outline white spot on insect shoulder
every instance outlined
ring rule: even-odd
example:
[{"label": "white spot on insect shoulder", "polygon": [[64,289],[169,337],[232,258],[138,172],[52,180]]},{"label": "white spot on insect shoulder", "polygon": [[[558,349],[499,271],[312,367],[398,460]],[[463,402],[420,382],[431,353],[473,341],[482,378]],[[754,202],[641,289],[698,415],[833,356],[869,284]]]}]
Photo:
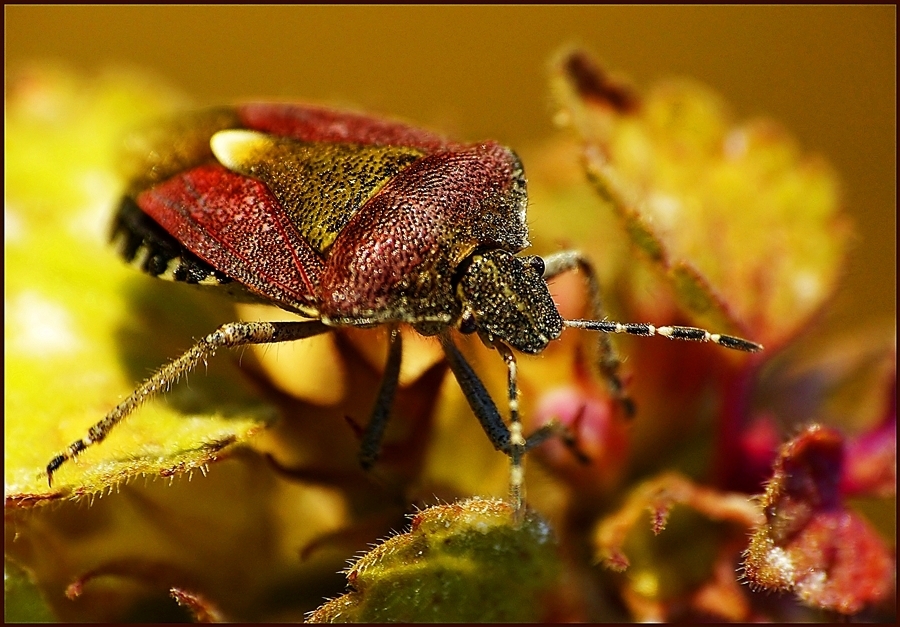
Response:
[{"label": "white spot on insect shoulder", "polygon": [[63,305],[36,291],[24,291],[5,303],[8,316],[6,337],[10,342],[10,350],[15,353],[25,354],[37,358],[49,358],[72,353],[82,348],[82,344],[70,314]]},{"label": "white spot on insect shoulder", "polygon": [[217,160],[223,165],[231,170],[239,172],[246,168],[249,163],[255,160],[253,155],[270,145],[270,140],[268,136],[260,132],[248,130],[231,129],[216,132],[210,140],[210,147]]}]

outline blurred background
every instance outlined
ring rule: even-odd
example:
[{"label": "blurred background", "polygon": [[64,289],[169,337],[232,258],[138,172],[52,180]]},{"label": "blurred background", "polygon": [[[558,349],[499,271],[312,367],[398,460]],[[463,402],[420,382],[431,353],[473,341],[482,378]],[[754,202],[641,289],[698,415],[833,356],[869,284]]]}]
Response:
[{"label": "blurred background", "polygon": [[804,151],[821,153],[833,164],[843,181],[846,207],[856,223],[857,234],[847,268],[847,279],[826,321],[829,327],[890,321],[896,316],[896,10],[894,6],[742,7],[486,7],[6,6],[6,76],[33,61],[59,62],[87,75],[112,67],[146,71],[179,88],[200,106],[256,97],[325,102],[403,117],[468,140],[494,138],[517,149],[526,161],[554,132],[547,82],[547,60],[564,44],[580,44],[595,52],[611,69],[628,75],[641,91],[662,77],[691,76],[719,92],[732,106],[737,119],[765,115],[785,125]]}]

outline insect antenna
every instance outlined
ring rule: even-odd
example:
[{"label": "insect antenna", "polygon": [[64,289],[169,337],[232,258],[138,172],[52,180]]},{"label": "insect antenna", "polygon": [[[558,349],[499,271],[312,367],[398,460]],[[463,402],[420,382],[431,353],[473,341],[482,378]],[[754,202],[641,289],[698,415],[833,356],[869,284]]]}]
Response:
[{"label": "insect antenna", "polygon": [[604,320],[589,320],[578,319],[562,321],[564,325],[571,328],[578,328],[608,333],[621,333],[630,335],[647,337],[655,335],[660,335],[669,339],[702,342],[712,342],[726,348],[747,352],[757,352],[763,350],[763,346],[754,342],[734,336],[710,332],[701,328],[682,326],[657,326],[647,323],[622,323]]}]

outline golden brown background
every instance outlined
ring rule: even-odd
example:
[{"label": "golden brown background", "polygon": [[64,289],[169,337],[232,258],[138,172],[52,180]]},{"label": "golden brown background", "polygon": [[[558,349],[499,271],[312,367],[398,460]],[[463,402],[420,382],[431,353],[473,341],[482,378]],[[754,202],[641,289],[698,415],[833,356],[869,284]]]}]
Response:
[{"label": "golden brown background", "polygon": [[894,6],[752,7],[227,7],[68,7],[12,6],[5,9],[7,72],[32,60],[60,60],[88,73],[111,65],[149,70],[204,104],[256,97],[322,101],[397,115],[469,139],[494,138],[523,151],[527,161],[528,149],[553,133],[546,79],[546,61],[561,44],[580,43],[597,53],[611,69],[623,70],[641,89],[660,78],[685,75],[701,80],[724,95],[740,118],[765,114],[784,124],[807,151],[821,152],[835,165],[844,184],[846,205],[856,222],[858,237],[847,268],[848,280],[834,304],[830,327],[855,318],[868,322],[894,318],[896,278],[895,212],[896,10]]}]

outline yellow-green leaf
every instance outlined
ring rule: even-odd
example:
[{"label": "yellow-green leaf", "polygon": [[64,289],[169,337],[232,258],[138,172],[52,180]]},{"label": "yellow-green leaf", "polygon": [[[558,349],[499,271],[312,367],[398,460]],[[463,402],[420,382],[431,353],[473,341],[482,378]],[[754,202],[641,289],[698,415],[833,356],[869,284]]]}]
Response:
[{"label": "yellow-green leaf", "polygon": [[79,83],[63,72],[32,70],[12,81],[7,106],[6,162],[7,166],[5,336],[5,484],[7,504],[28,505],[66,496],[100,492],[134,475],[167,475],[203,466],[274,418],[275,409],[259,400],[226,353],[210,362],[210,378],[203,372],[194,373],[163,400],[150,402],[112,432],[109,438],[58,470],[51,489],[43,472],[48,462],[101,418],[154,369],[188,349],[194,340],[234,316],[228,303],[146,277],[122,263],[106,243],[106,232],[121,186],[114,172],[118,141],[127,128],[172,108],[175,99],[157,86],[124,76],[105,76]]},{"label": "yellow-green leaf", "polygon": [[686,308],[706,320],[723,318],[731,327],[773,349],[798,333],[834,291],[843,261],[849,229],[841,210],[840,194],[835,175],[822,159],[802,154],[788,134],[766,119],[736,124],[721,98],[700,84],[676,80],[653,87],[642,99],[624,83],[610,77],[585,53],[575,52],[563,57],[557,68],[555,86],[561,110],[560,120],[574,127],[584,143],[588,175],[601,197],[613,206],[632,241],[669,279]]}]

